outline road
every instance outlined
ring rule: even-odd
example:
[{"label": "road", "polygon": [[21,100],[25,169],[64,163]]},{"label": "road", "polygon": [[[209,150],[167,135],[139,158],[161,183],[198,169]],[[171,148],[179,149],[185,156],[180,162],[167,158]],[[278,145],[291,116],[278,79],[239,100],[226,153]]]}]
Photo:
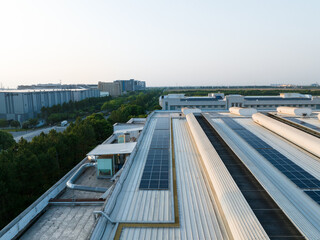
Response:
[{"label": "road", "polygon": [[67,127],[68,126],[62,127],[58,126],[55,126],[51,127],[35,130],[19,132],[11,132],[11,133],[13,136],[15,141],[18,142],[21,138],[22,137],[28,141],[30,141],[34,138],[33,137],[40,135],[42,131],[43,132],[46,134],[50,132],[50,130],[54,129],[58,132],[63,132]]}]

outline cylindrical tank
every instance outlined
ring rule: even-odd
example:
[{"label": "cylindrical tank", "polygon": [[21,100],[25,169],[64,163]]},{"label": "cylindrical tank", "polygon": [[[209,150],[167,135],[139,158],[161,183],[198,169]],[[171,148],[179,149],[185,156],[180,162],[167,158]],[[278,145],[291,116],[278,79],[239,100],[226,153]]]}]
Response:
[{"label": "cylindrical tank", "polygon": [[245,116],[252,116],[252,114],[257,113],[257,110],[254,108],[247,108],[235,107],[231,107],[230,109],[229,107],[229,112],[236,115]]},{"label": "cylindrical tank", "polygon": [[308,108],[302,108],[290,107],[286,107],[282,106],[284,107],[279,107],[277,108],[277,112],[280,113],[292,115],[297,116],[310,116],[312,113],[312,109]]},{"label": "cylindrical tank", "polygon": [[252,115],[253,120],[257,123],[288,140],[315,155],[320,158],[320,139],[314,136],[308,134],[297,129],[293,127],[266,116],[260,113],[257,113]]}]

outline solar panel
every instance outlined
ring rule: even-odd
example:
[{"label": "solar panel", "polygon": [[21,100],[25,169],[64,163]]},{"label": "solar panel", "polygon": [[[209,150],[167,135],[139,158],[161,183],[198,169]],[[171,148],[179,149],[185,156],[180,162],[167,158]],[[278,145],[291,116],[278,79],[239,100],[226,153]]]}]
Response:
[{"label": "solar panel", "polygon": [[305,191],[306,194],[316,202],[319,204],[320,204],[320,191]]},{"label": "solar panel", "polygon": [[285,156],[273,148],[254,134],[230,118],[222,118],[223,121],[241,137],[267,160],[275,167],[287,177],[300,188],[306,192],[309,196],[313,196],[318,195],[319,191],[317,194],[310,193],[315,191],[308,191],[320,188],[320,181],[302,168],[293,162]]},{"label": "solar panel", "polygon": [[155,129],[154,132],[151,142],[151,148],[169,148],[170,142],[170,138],[169,131],[167,130],[159,130]]},{"label": "solar panel", "polygon": [[320,127],[317,126],[306,122],[296,118],[289,117],[285,118],[293,122],[297,123],[301,125],[309,128],[314,130],[318,132],[320,132]]},{"label": "solar panel", "polygon": [[158,130],[162,130],[161,129],[165,130],[169,130],[170,124],[170,123],[168,118],[160,117],[162,118],[158,118],[157,121],[156,128],[154,129]]},{"label": "solar panel", "polygon": [[170,146],[170,123],[169,118],[158,118],[154,132],[152,138],[151,143],[147,157],[139,188],[142,190],[165,190],[169,188],[169,174],[170,154],[169,150]]}]

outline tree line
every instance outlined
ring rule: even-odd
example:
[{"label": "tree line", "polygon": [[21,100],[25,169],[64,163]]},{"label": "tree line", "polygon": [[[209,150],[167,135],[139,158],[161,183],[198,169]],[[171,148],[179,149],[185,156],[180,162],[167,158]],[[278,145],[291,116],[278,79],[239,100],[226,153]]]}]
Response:
[{"label": "tree line", "polygon": [[71,101],[67,103],[60,104],[49,107],[43,107],[38,117],[43,119],[49,124],[55,124],[64,120],[69,119],[75,119],[78,117],[86,116],[89,114],[101,111],[102,105],[107,101],[112,98],[107,96],[108,97],[89,98],[76,102]]},{"label": "tree line", "polygon": [[[106,111],[110,113],[110,117],[106,120],[102,113],[94,113],[85,118],[78,117],[75,121],[70,124],[64,132],[59,133],[52,129],[48,134],[41,133],[39,136],[33,138],[31,142],[21,139],[17,144],[13,139],[12,135],[0,130],[0,229],[2,228],[31,204],[79,162],[84,158],[87,153],[110,136],[113,131],[113,124],[116,122],[126,122],[132,117],[140,117],[145,116],[148,112],[159,108],[158,103],[158,97],[162,94],[160,90],[129,94],[118,99],[104,98],[104,103],[94,100],[92,106],[85,104],[81,107],[74,107],[77,111],[86,111],[90,108]],[[59,114],[64,110],[69,107],[71,113],[73,106],[68,106],[64,105],[45,109],[44,113],[49,114]]]}]

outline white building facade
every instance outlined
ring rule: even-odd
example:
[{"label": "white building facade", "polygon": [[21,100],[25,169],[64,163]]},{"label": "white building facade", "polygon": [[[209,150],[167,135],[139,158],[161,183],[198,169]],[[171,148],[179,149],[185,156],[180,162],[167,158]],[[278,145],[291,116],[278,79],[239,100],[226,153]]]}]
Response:
[{"label": "white building facade", "polygon": [[0,91],[0,118],[9,120],[13,119],[21,122],[27,120],[27,119],[36,117],[37,113],[40,113],[42,107],[49,107],[60,104],[67,103],[70,101],[80,101],[87,98],[95,97],[99,97],[100,94],[98,89],[50,89],[48,90],[4,90]]},{"label": "white building facade", "polygon": [[169,94],[164,96],[160,96],[159,103],[163,110],[181,110],[181,108],[198,108],[204,110],[226,110],[232,107],[243,107],[261,109],[275,109],[280,106],[299,107],[307,107],[313,109],[320,109],[320,97],[316,96],[302,94],[296,93],[283,93],[278,96],[253,96],[231,95],[225,95],[221,93],[211,93],[206,97],[188,97],[183,94]]}]

